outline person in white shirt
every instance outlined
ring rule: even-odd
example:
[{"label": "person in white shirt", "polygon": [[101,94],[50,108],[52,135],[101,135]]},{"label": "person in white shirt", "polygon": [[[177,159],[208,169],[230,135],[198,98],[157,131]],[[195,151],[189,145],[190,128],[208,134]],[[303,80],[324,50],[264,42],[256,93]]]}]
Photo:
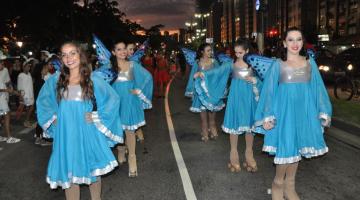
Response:
[{"label": "person in white shirt", "polygon": [[33,127],[34,125],[30,123],[30,117],[34,110],[34,94],[32,77],[30,73],[31,62],[24,62],[23,66],[22,71],[18,76],[17,83],[17,90],[19,91],[20,95],[20,106],[27,108],[26,119],[25,117],[24,126],[27,127]]},{"label": "person in white shirt", "polygon": [[10,129],[10,111],[8,103],[9,97],[9,93],[12,93],[13,91],[8,70],[5,66],[4,60],[7,58],[3,55],[1,51],[0,52],[0,117],[4,117],[4,122],[3,127],[4,125],[4,131],[6,135],[4,138],[4,136],[0,136],[0,142],[14,143],[20,142],[20,139],[11,136]]}]

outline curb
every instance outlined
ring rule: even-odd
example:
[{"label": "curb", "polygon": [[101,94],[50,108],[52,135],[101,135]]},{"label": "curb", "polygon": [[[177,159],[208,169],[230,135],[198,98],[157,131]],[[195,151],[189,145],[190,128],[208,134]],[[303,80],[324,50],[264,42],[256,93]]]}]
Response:
[{"label": "curb", "polygon": [[360,137],[360,125],[350,122],[344,120],[339,118],[333,117],[332,118],[332,125],[337,128],[344,131],[349,133]]}]

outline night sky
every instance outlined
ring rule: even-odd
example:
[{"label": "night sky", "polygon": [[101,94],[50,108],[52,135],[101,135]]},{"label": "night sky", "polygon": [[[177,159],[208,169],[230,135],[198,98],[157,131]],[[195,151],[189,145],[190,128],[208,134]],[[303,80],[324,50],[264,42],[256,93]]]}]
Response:
[{"label": "night sky", "polygon": [[116,0],[119,2],[120,10],[125,13],[127,18],[138,23],[144,27],[147,28],[157,24],[161,24],[165,25],[164,30],[170,30],[177,29],[184,26],[185,21],[190,19],[190,18],[195,12],[196,5],[195,0]]}]

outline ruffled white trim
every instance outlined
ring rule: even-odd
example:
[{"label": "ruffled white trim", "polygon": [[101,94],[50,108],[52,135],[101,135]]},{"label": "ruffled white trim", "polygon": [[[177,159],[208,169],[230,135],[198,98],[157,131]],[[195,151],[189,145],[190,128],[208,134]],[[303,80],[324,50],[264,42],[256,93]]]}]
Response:
[{"label": "ruffled white trim", "polygon": [[191,113],[192,112],[199,113],[203,111],[206,111],[206,108],[203,106],[199,107],[201,108],[191,107],[190,108]]},{"label": "ruffled white trim", "polygon": [[204,79],[202,79],[200,84],[204,91],[207,96],[210,97],[209,92],[207,88],[206,83]]},{"label": "ruffled white trim", "polygon": [[119,143],[123,143],[124,141],[123,137],[121,137],[112,133],[111,130],[110,130],[102,123],[100,119],[97,111],[93,111],[95,112],[91,112],[92,119],[95,126],[98,130],[99,131],[112,140]]},{"label": "ruffled white trim", "polygon": [[305,158],[309,158],[323,155],[329,151],[328,147],[326,147],[322,149],[316,149],[313,147],[305,147],[300,150],[301,156],[302,154]]},{"label": "ruffled white trim", "polygon": [[94,176],[100,176],[106,174],[110,172],[116,167],[118,166],[118,162],[114,160],[115,161],[111,161],[105,168],[100,169],[96,169],[91,172],[91,175]]},{"label": "ruffled white trim", "polygon": [[271,115],[273,116],[269,116],[263,119],[264,120],[257,121],[255,122],[255,126],[262,126],[264,122],[269,122],[273,123],[274,126],[276,121],[276,120],[275,116]]},{"label": "ruffled white trim", "polygon": [[[288,164],[297,162],[301,160],[301,156],[302,156],[306,158],[310,158],[319,156],[323,155],[328,152],[328,147],[325,147],[321,149],[316,149],[313,147],[304,147],[299,150],[299,155],[291,157],[284,158],[280,158],[275,156],[274,161],[275,164]],[[271,154],[276,154],[277,148],[273,146],[263,146],[262,150]]]},{"label": "ruffled white trim", "polygon": [[276,153],[277,148],[273,146],[263,146],[262,151],[263,151],[271,153]]},{"label": "ruffled white trim", "polygon": [[253,92],[255,96],[255,99],[258,103],[259,99],[259,91],[257,87],[256,86],[256,82],[253,86]]},{"label": "ruffled white trim", "polygon": [[299,162],[301,160],[301,156],[293,156],[295,157],[283,158],[279,158],[275,157],[274,159],[274,163],[277,164],[289,164]]},{"label": "ruffled white trim", "polygon": [[229,90],[226,86],[222,99],[226,99],[228,96]]},{"label": "ruffled white trim", "polygon": [[51,138],[50,134],[49,136],[47,129],[48,131],[48,129],[51,125],[57,118],[56,114],[55,116],[54,114],[49,121],[48,119],[48,123],[47,121],[42,127],[43,131],[43,137],[46,138]]},{"label": "ruffled white trim", "polygon": [[330,127],[331,123],[331,116],[326,113],[320,112],[319,117],[319,118],[324,120],[327,121],[328,119],[328,123],[326,124],[321,124],[326,127]]},{"label": "ruffled white trim", "polygon": [[222,129],[225,133],[238,135],[250,132],[254,131],[252,130],[254,129],[247,126],[239,127],[236,129],[232,129],[228,128],[223,125],[222,124]]},{"label": "ruffled white trim", "polygon": [[[198,97],[206,110],[212,111],[213,112],[217,112],[221,110],[225,107],[225,104],[223,103],[220,105],[216,106],[213,104],[207,101],[206,100],[202,95],[202,93],[200,89],[195,85],[195,90],[197,91],[198,95]],[[200,85],[201,87],[205,93],[207,97],[210,97],[208,89],[206,85],[206,83],[204,79],[202,79]],[[190,110],[192,111],[191,107]],[[196,111],[194,112],[199,112],[197,111]]]},{"label": "ruffled white trim", "polygon": [[194,107],[190,107],[189,111],[190,110],[192,112],[199,113],[205,111],[217,112],[221,110],[225,107],[225,106],[224,102],[222,105],[218,106],[214,106],[214,109],[212,110],[208,110],[206,107],[202,106],[199,108]]},{"label": "ruffled white trim", "polygon": [[[55,189],[60,186],[63,190],[64,189],[70,188],[71,184],[85,184],[89,185],[93,182],[91,182],[91,178],[85,177],[76,177],[69,174],[69,178],[68,176],[69,181],[65,182],[59,181],[52,181],[51,182],[50,177],[46,177],[46,182],[51,185],[50,186],[51,189]],[[118,165],[117,161],[113,160],[115,161],[111,161],[108,165],[101,169],[95,169],[92,173],[91,171],[92,176],[100,176],[108,173],[118,166]]]},{"label": "ruffled white trim", "polygon": [[144,121],[141,122],[135,125],[122,125],[122,128],[125,130],[134,131],[141,127],[142,126],[143,126],[147,123]]},{"label": "ruffled white trim", "polygon": [[188,97],[192,97],[193,96],[193,92],[185,92],[185,96]]},{"label": "ruffled white trim", "polygon": [[152,102],[143,94],[141,90],[140,89],[140,94],[139,92],[138,97],[143,101],[142,103],[143,109],[151,109],[152,107]]}]

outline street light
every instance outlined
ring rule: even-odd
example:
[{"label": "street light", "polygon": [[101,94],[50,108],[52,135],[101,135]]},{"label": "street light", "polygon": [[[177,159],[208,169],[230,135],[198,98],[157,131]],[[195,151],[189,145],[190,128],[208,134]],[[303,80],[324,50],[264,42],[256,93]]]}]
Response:
[{"label": "street light", "polygon": [[19,41],[17,42],[16,43],[19,48],[21,48],[23,46],[23,42]]}]

